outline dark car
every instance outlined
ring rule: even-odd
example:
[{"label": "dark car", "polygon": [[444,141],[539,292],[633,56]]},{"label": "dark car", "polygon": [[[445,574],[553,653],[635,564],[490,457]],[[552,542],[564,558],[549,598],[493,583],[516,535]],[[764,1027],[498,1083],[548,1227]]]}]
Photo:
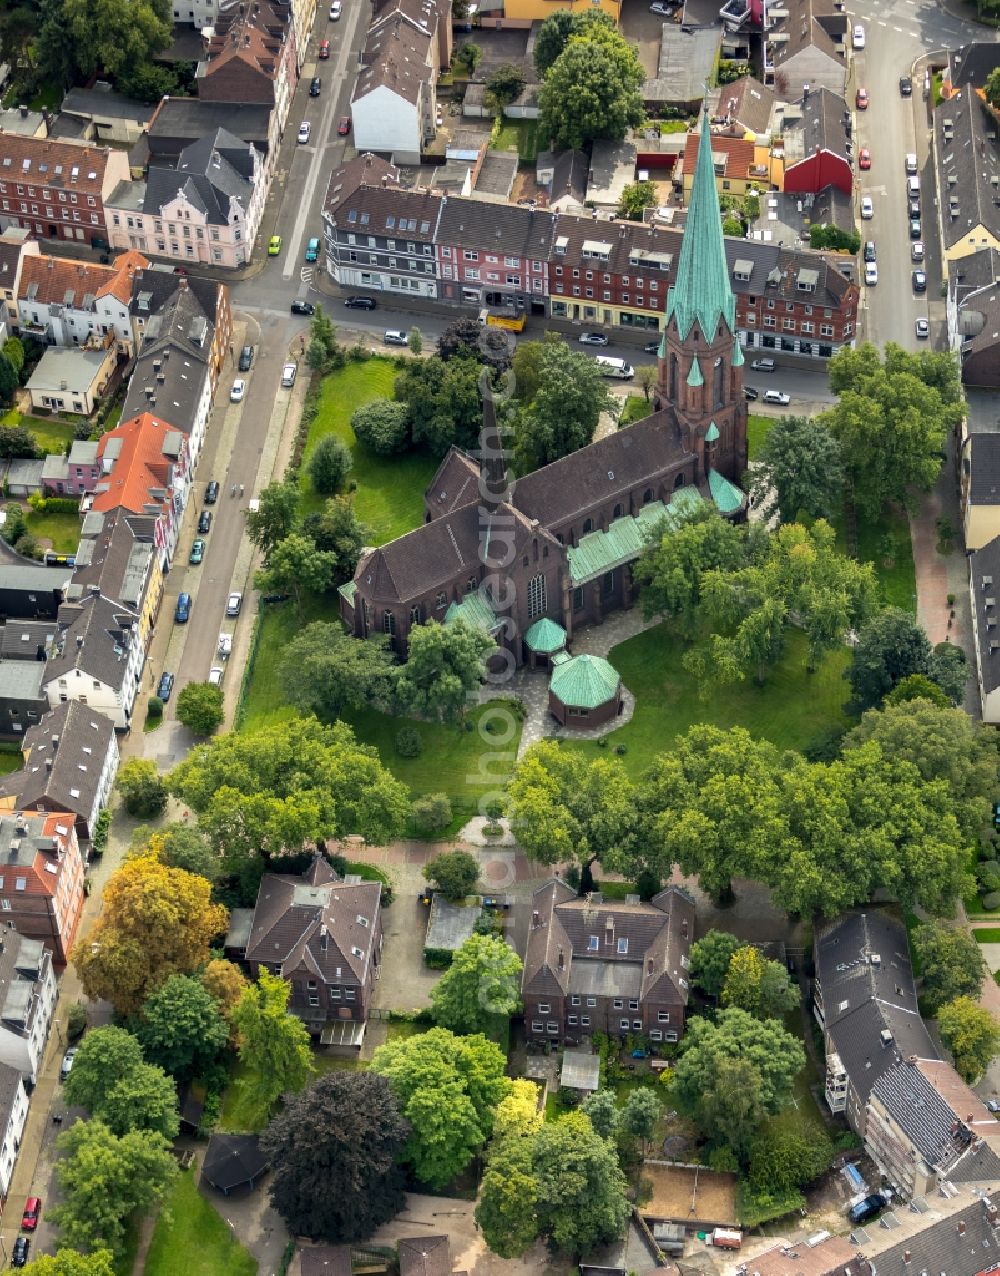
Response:
[{"label": "dark car", "polygon": [[204,497],[204,504],[209,505],[216,503],[219,493],[219,482],[213,479],[209,481],[206,487]]},{"label": "dark car", "polygon": [[211,511],[203,510],[200,515],[198,520],[197,529],[199,533],[207,533],[211,530],[212,516]]},{"label": "dark car", "polygon": [[34,1196],[27,1198],[22,1217],[21,1228],[26,1231],[35,1231],[37,1227],[41,1210],[42,1202],[41,1198]]},{"label": "dark car", "polygon": [[169,700],[174,683],[174,676],[171,672],[164,671],[159,681],[156,694],[159,699],[165,703]]},{"label": "dark car", "polygon": [[643,348],[645,353],[658,354],[659,351],[660,341],[656,340],[645,344]]},{"label": "dark car", "polygon": [[309,96],[314,98],[320,96],[321,93],[322,83],[321,77],[317,76],[311,79],[309,89]]},{"label": "dark car", "polygon": [[862,1224],[869,1221],[883,1209],[887,1202],[885,1197],[880,1193],[873,1193],[851,1207],[848,1217],[852,1225]]},{"label": "dark car", "polygon": [[908,97],[912,96],[912,82],[909,76],[900,77],[899,84],[900,95],[903,97]]},{"label": "dark car", "polygon": [[754,387],[745,385],[743,389],[744,397],[746,401],[756,401],[759,397],[759,391]]},{"label": "dark car", "polygon": [[175,622],[179,624],[185,624],[189,621],[191,606],[191,595],[185,592],[179,594],[175,610]]},{"label": "dark car", "polygon": [[926,292],[927,288],[927,278],[926,273],[922,270],[914,270],[912,273],[912,282],[913,292],[920,293]]},{"label": "dark car", "polygon": [[347,308],[363,310],[374,310],[377,304],[375,299],[362,296],[350,296],[345,298],[343,303]]},{"label": "dark car", "polygon": [[30,1241],[28,1237],[24,1236],[19,1236],[14,1242],[11,1254],[11,1268],[21,1268],[27,1265],[30,1247]]},{"label": "dark car", "polygon": [[308,301],[292,300],[290,308],[292,314],[310,316],[314,315],[314,305]]},{"label": "dark car", "polygon": [[239,359],[238,370],[244,372],[250,370],[254,356],[254,347],[249,344],[242,346],[241,353]]},{"label": "dark car", "polygon": [[876,261],[876,246],[874,241],[865,241],[863,253],[864,262],[868,263]]},{"label": "dark car", "polygon": [[922,237],[922,229],[920,220],[912,217],[909,222],[909,234],[911,240],[920,240]]}]

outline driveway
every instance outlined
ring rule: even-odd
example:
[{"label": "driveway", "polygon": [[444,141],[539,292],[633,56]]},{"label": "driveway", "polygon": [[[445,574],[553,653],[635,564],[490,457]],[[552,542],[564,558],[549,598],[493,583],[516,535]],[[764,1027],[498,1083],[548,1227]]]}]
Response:
[{"label": "driveway", "polygon": [[621,30],[626,39],[635,46],[647,78],[651,79],[657,77],[662,31],[665,19],[649,11],[649,0],[625,0],[621,12]]}]

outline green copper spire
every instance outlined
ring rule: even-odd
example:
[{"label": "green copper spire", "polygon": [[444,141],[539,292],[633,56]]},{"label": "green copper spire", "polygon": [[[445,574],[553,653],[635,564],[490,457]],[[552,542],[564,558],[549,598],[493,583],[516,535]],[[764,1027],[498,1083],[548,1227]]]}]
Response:
[{"label": "green copper spire", "polygon": [[714,419],[710,424],[705,436],[705,443],[711,443],[716,442],[720,439],[720,434]]},{"label": "green copper spire", "polygon": [[741,367],[745,364],[745,359],[742,352],[742,348],[738,336],[734,342],[732,362],[732,367]]},{"label": "green copper spire", "polygon": [[690,370],[686,380],[689,387],[699,387],[704,385],[704,378],[701,371],[699,359],[696,355],[692,361]]},{"label": "green copper spire", "polygon": [[685,340],[696,320],[705,339],[713,339],[720,319],[724,320],[731,332],[735,332],[735,299],[729,281],[707,114],[703,113],[696,168],[677,270],[676,283],[669,289],[665,313],[667,319],[676,317],[680,338]]}]

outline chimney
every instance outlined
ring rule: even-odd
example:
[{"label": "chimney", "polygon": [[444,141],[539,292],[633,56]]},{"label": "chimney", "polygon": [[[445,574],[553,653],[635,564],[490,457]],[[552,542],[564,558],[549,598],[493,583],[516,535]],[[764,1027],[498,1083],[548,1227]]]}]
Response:
[{"label": "chimney", "polygon": [[28,106],[23,104],[19,106],[20,115],[22,119],[27,119],[28,113]]},{"label": "chimney", "polygon": [[654,966],[653,959],[649,958],[647,962],[647,973],[651,975],[653,974]]},{"label": "chimney", "polygon": [[557,967],[559,971],[563,971],[565,967],[564,949],[560,946],[558,952]]},{"label": "chimney", "polygon": [[966,1225],[964,1221],[958,1221],[957,1228],[959,1236],[964,1236],[966,1232]]},{"label": "chimney", "polygon": [[911,1262],[912,1256],[911,1251],[905,1250],[903,1255],[904,1263],[908,1264]]}]

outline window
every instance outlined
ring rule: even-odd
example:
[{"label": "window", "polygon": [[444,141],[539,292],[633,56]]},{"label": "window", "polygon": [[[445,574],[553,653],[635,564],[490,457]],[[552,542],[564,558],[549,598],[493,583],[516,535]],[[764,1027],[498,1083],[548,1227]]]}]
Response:
[{"label": "window", "polygon": [[[589,1027],[591,1021],[589,1016],[581,1016],[580,1021],[581,1027]],[[7,907],[9,907],[8,901],[4,901]]]},{"label": "window", "polygon": [[544,574],[539,574],[529,580],[528,585],[528,612],[529,618],[533,619],[545,613],[547,603],[546,592],[546,582]]},{"label": "window", "polygon": [[394,613],[388,610],[383,613],[383,624],[384,632],[389,636],[395,636],[396,629]]},{"label": "window", "polygon": [[629,1029],[629,1021],[626,1017],[619,1020],[620,1024],[620,1030],[627,1032]]},{"label": "window", "polygon": [[582,532],[583,535],[587,535],[594,530],[593,520],[589,518],[584,521]]},{"label": "window", "polygon": [[477,251],[463,250],[463,260],[473,262],[479,261],[479,256]]},{"label": "window", "polygon": [[572,1026],[578,1024],[578,1017],[574,1015],[569,1015],[567,1018],[568,1025]]},{"label": "window", "polygon": [[670,1012],[660,1011],[658,1013],[658,1023],[670,1023]]},{"label": "window", "polygon": [[308,1004],[310,1008],[318,1008],[320,1004],[320,1001],[318,992],[308,992]]},{"label": "window", "polygon": [[551,1009],[550,1004],[542,1004],[540,1003],[537,1008],[539,1014],[549,1014]]},{"label": "window", "polygon": [[0,907],[4,911],[11,911],[12,907],[10,900],[4,897],[0,902]]},{"label": "window", "polygon": [[639,1009],[639,1005],[638,1000],[630,999],[629,1002],[629,1009],[632,1011],[636,1011]]},{"label": "window", "polygon": [[588,937],[588,951],[599,951],[599,940],[598,936],[592,935]]},{"label": "window", "polygon": [[437,594],[435,604],[436,610],[443,610],[447,605],[447,597],[446,592],[442,591]]},{"label": "window", "polygon": [[570,1004],[573,1006],[579,1006],[581,1003],[581,999],[579,995],[572,995],[570,998]]},{"label": "window", "polygon": [[587,997],[586,1002],[587,1007],[590,1008],[596,1007],[597,1004],[596,997]]},{"label": "window", "polygon": [[620,955],[625,955],[628,951],[628,938],[619,938],[617,941],[617,953]]},{"label": "window", "polygon": [[584,590],[583,586],[579,586],[573,589],[573,612],[582,610],[584,606]]},{"label": "window", "polygon": [[26,888],[26,877],[19,877],[15,879],[15,891],[24,891]]},{"label": "window", "polygon": [[668,1042],[677,1042],[678,1038],[678,1035],[676,1031],[668,1031],[665,1035],[665,1040]]},{"label": "window", "polygon": [[624,1008],[624,1003],[623,999],[615,999],[613,1002],[613,1009],[620,1010]]},{"label": "window", "polygon": [[642,1030],[642,1019],[633,1019],[633,1030],[638,1031]]},{"label": "window", "polygon": [[558,1024],[549,1022],[546,1030],[549,1035],[558,1035]]},{"label": "window", "polygon": [[543,1024],[539,1021],[532,1021],[531,1030],[534,1032],[539,1033],[543,1031]]},{"label": "window", "polygon": [[650,1035],[651,1040],[658,1042],[662,1040],[662,1032],[659,1030],[651,1030]]}]

